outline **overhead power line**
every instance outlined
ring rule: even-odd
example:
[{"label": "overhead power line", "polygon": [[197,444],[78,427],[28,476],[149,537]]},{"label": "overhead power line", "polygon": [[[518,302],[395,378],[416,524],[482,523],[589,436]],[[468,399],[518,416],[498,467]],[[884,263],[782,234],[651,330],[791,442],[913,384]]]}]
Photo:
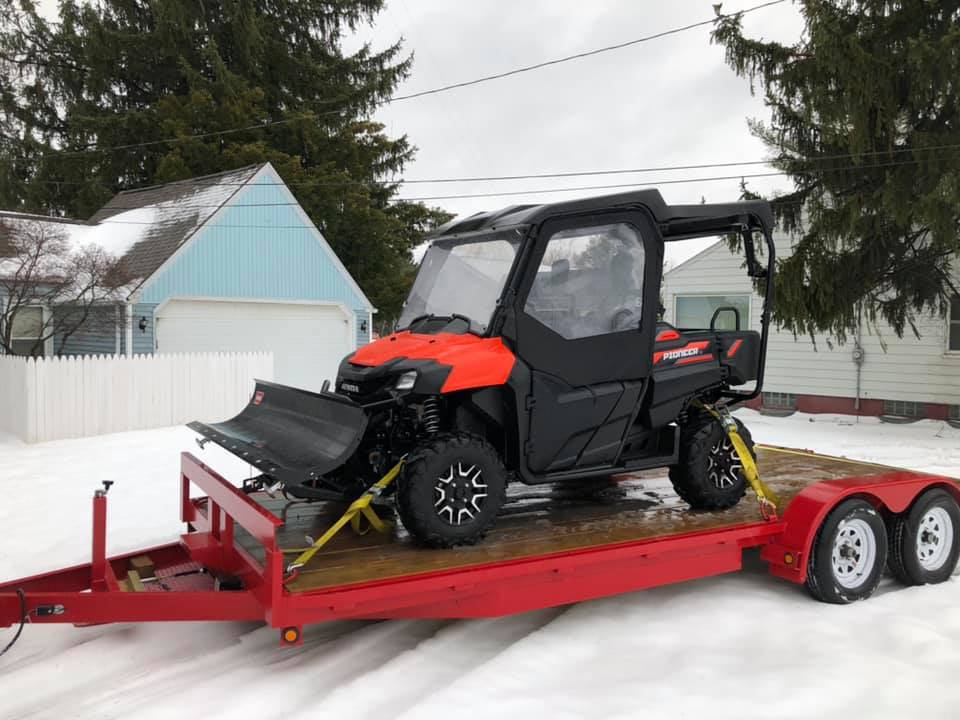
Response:
[{"label": "overhead power line", "polygon": [[[398,185],[513,181],[531,179],[548,179],[661,172],[768,165],[772,165],[782,159],[750,160],[677,165],[666,165],[631,168],[500,175],[435,178],[399,178],[391,180],[298,181],[284,182],[257,182],[255,186],[320,187],[383,186]],[[827,155],[807,159],[791,158],[795,162],[813,164],[838,160],[945,151],[960,150],[960,142],[925,147],[899,148],[888,150]],[[169,187],[179,184],[195,186],[246,186],[249,182],[209,181],[187,179],[164,184]],[[86,181],[76,181],[39,179],[29,181],[47,184],[84,185]],[[128,188],[127,191],[148,189],[157,185]],[[809,167],[810,172],[832,170],[828,168]]]},{"label": "overhead power line", "polygon": [[713,18],[660,32],[628,41],[525,66],[506,71],[423,91],[392,97],[388,102],[394,102],[418,98],[467,87],[532,71],[617,50],[716,23],[719,19],[739,16],[782,3],[787,0],[773,0],[733,13],[716,13]]},{"label": "overhead power line", "polygon": [[[529,195],[551,194],[569,192],[652,187],[667,185],[696,183],[783,176],[794,174],[781,171],[764,173],[740,174],[717,176],[674,178],[665,178],[641,182],[580,186],[564,188],[530,188],[522,190],[482,193],[468,193],[451,195],[392,198],[392,202],[413,202],[429,200],[461,199]],[[917,160],[903,160],[895,162],[866,165],[852,165],[828,169],[833,172],[890,168],[916,164]],[[248,202],[232,204],[230,208],[296,206],[295,202],[269,202],[263,203]],[[178,210],[203,209],[217,209],[224,204],[193,204],[185,202],[171,205]],[[117,221],[107,218],[100,224],[121,224],[148,225],[161,224],[154,221]],[[142,210],[151,206],[135,205],[137,206],[110,206],[109,210],[123,211]],[[247,225],[239,225],[236,227],[255,227]],[[819,172],[810,169],[807,173]]]},{"label": "overhead power line", "polygon": [[[296,117],[254,124],[222,130],[187,134],[172,138],[168,138],[104,147],[93,147],[75,151],[53,150],[46,152],[44,156],[55,155],[60,157],[81,156],[90,154],[120,150],[125,150],[179,142],[192,139],[200,139],[262,129],[312,119],[318,116],[315,112]],[[325,115],[334,113],[323,113]]]},{"label": "overhead power line", "polygon": [[846,167],[802,170],[792,172],[778,171],[774,172],[686,178],[667,178],[641,182],[583,186],[568,188],[551,188],[531,190],[502,191],[478,193],[394,198],[399,201],[412,202],[431,200],[440,200],[511,196],[533,194],[548,194],[560,192],[649,187],[678,184],[784,176],[795,174],[810,174],[818,172],[835,172],[884,168],[916,164],[916,159],[897,162],[868,165],[851,165]]},{"label": "overhead power line", "polygon": [[[384,104],[399,102],[442,93],[504,78],[625,48],[716,23],[720,19],[740,16],[783,3],[788,0],[772,0],[732,13],[716,13],[712,18],[616,44],[516,68],[502,72],[412,93],[392,96],[384,100]],[[104,147],[96,146],[78,150],[52,150],[43,154],[63,157],[78,156],[182,142],[188,140],[219,136],[267,128],[317,118],[341,114],[344,110],[339,109],[316,113],[307,113],[301,116],[215,131],[185,134],[175,137]]]}]

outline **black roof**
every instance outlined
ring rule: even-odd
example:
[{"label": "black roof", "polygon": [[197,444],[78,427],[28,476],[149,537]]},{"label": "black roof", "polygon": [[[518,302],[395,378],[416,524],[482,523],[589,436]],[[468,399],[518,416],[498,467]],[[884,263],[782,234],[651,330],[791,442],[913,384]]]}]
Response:
[{"label": "black roof", "polygon": [[[138,239],[123,256],[123,263],[131,277],[145,279],[151,275],[225,204],[251,180],[263,165],[259,164],[215,174],[143,188],[119,192],[90,219],[90,223],[115,224],[118,231],[125,230]],[[131,214],[123,218],[117,217],[127,213]]]},{"label": "black roof", "polygon": [[672,226],[664,231],[665,239],[678,239],[685,236],[685,232],[708,233],[712,228],[721,233],[746,215],[752,223],[771,231],[774,221],[769,203],[761,200],[689,205],[667,205],[657,189],[647,189],[602,196],[537,205],[517,205],[491,212],[483,212],[461,219],[456,219],[437,229],[432,236],[456,234],[538,223],[550,216],[640,206],[649,210],[658,224]]}]

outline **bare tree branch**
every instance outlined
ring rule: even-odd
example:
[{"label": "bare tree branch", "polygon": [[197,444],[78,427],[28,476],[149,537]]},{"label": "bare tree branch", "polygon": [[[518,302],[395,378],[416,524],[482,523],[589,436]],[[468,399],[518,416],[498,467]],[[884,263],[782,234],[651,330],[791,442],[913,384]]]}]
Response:
[{"label": "bare tree branch", "polygon": [[80,330],[97,334],[116,330],[115,307],[124,300],[123,289],[130,279],[118,260],[96,245],[81,247],[71,240],[66,228],[55,223],[37,220],[7,219],[0,222],[0,237],[5,239],[5,253],[0,255],[0,349],[7,354],[21,354],[25,349],[22,344],[16,348],[13,333],[19,315],[22,321],[33,308],[44,308],[42,319],[28,338],[33,341],[27,352],[31,354],[40,352],[49,340],[54,339],[58,344],[57,353],[61,352],[69,339]]}]

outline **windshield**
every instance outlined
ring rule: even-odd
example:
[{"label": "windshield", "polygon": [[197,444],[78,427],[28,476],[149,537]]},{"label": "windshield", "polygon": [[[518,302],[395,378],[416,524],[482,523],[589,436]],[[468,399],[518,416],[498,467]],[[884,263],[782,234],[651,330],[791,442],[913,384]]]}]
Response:
[{"label": "windshield", "polygon": [[461,315],[471,319],[471,330],[481,333],[486,330],[515,258],[522,234],[519,229],[489,233],[470,238],[435,242],[426,252],[398,323],[398,327],[408,327],[416,317],[427,315],[446,317]]}]

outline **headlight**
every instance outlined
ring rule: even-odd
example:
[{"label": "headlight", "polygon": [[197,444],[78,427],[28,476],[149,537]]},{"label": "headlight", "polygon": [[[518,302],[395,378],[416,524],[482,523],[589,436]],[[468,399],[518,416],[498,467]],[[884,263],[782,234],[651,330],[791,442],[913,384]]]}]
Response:
[{"label": "headlight", "polygon": [[399,377],[395,385],[395,390],[411,390],[415,385],[417,378],[417,371],[408,371]]}]

